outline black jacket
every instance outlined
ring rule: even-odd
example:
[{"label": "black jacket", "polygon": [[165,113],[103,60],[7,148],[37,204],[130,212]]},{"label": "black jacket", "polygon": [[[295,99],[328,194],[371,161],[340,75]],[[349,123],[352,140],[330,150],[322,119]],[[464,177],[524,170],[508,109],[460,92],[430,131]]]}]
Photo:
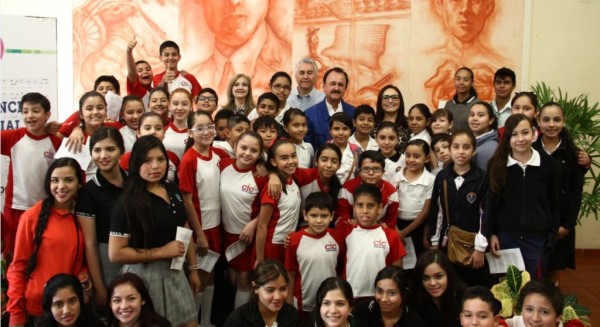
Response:
[{"label": "black jacket", "polygon": [[[561,185],[560,186],[560,226],[565,228],[572,232],[576,225],[582,200],[582,196],[584,183],[584,176],[588,170],[581,166],[577,162],[577,158],[569,151],[563,141],[560,146],[550,155],[559,164]],[[544,151],[542,144],[542,137],[539,137],[537,141],[533,144],[533,148],[540,152]]]},{"label": "black jacket", "polygon": [[464,180],[460,188],[457,191],[455,180],[459,176],[453,169],[452,163],[438,173],[435,180],[431,200],[431,205],[429,213],[429,240],[432,240],[433,245],[440,245],[448,227],[446,213],[445,197],[443,185],[445,180],[447,184],[448,212],[450,216],[450,224],[470,232],[479,232],[481,223],[481,233],[488,239],[491,229],[484,223],[488,220],[485,218],[486,212],[481,210],[484,208],[488,190],[488,180],[485,172],[477,167],[473,160],[471,164],[471,170],[462,176]]},{"label": "black jacket", "polygon": [[517,164],[507,167],[505,185],[501,192],[497,194],[490,190],[486,203],[485,211],[488,213],[493,235],[500,229],[516,237],[532,235],[546,235],[547,239],[546,247],[550,248],[554,246],[559,225],[559,203],[560,173],[558,165],[550,156],[543,151],[538,151],[540,158],[540,166],[527,166],[525,171]]},{"label": "black jacket", "polygon": [[[358,318],[360,321],[364,322],[365,326],[374,327],[384,327],[381,315],[379,304],[374,300],[368,301],[361,301],[357,303],[353,311],[354,316]],[[426,327],[426,326],[422,318],[414,311],[405,306],[404,305],[402,317],[392,326],[397,327]]]},{"label": "black jacket", "polygon": [[[232,312],[227,319],[223,327],[265,327],[266,325],[259,311],[257,299],[251,299],[247,304],[243,305]],[[283,306],[279,312],[278,312],[276,321],[278,327],[294,327],[299,325],[299,318],[297,310],[291,305],[285,302],[284,302]]]}]

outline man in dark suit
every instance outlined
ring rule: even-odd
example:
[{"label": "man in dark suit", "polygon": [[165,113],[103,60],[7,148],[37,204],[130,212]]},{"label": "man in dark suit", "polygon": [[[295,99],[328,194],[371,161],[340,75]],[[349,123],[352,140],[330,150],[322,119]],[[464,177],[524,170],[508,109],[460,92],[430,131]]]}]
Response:
[{"label": "man in dark suit", "polygon": [[343,97],[345,94],[349,81],[347,73],[342,69],[338,67],[333,67],[324,74],[323,81],[323,90],[325,94],[325,99],[321,102],[309,108],[305,112],[307,119],[307,123],[308,131],[304,141],[311,143],[315,149],[330,139],[329,126],[330,117],[337,112],[345,112],[353,118],[355,107],[343,101]]}]

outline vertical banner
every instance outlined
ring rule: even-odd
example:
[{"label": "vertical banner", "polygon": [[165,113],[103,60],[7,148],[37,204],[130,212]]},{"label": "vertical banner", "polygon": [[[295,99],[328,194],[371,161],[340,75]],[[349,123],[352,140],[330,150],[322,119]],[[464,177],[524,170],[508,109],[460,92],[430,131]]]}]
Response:
[{"label": "vertical banner", "polygon": [[[20,101],[23,95],[30,92],[38,92],[44,95],[50,100],[52,116],[55,120],[58,115],[57,105],[57,49],[56,18],[50,18],[12,16],[2,15],[0,23],[0,74],[1,78],[0,91],[0,130],[8,130],[24,127],[21,120]],[[8,169],[8,158],[1,155],[0,172],[1,208],[4,204],[4,191]]]}]

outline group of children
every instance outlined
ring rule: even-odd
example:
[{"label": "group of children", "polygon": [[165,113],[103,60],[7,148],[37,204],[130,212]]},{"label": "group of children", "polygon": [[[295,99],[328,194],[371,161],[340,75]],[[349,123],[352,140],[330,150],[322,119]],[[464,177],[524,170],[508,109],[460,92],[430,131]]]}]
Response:
[{"label": "group of children", "polygon": [[[354,299],[378,298],[383,286],[372,287],[373,278],[390,266],[402,267],[405,242],[411,241],[418,256],[430,249],[445,249],[451,225],[476,235],[468,264],[453,263],[443,271],[456,270],[469,285],[489,285],[491,280],[485,269],[484,251],[520,247],[528,271],[535,277],[544,278],[550,249],[562,252],[569,262],[558,262],[550,268],[573,267],[574,227],[579,208],[586,163],[564,127],[564,111],[556,102],[538,108],[537,99],[529,91],[516,94],[511,101],[513,114],[499,130],[495,107],[476,99],[472,71],[464,67],[456,72],[457,95],[445,108],[432,112],[425,104],[414,104],[405,115],[401,90],[389,84],[380,91],[376,110],[368,105],[357,106],[353,118],[342,112],[331,115],[328,128],[332,139],[316,148],[306,142],[307,118],[303,111],[287,105],[293,81],[286,72],[275,72],[270,82],[271,92],[260,95],[255,105],[249,76],[238,74],[230,80],[227,104],[219,111],[216,91],[201,87],[194,77],[176,67],[181,57],[177,44],[169,40],[161,45],[160,56],[166,71],[154,76],[147,61],[134,61],[132,51],[137,42],[133,39],[127,49],[128,70],[127,89],[117,120],[108,119],[106,92],[121,93],[115,77],[103,76],[80,98],[79,109],[53,134],[55,126],[48,124],[51,103],[39,93],[26,94],[21,101],[24,129],[2,132],[2,154],[11,157],[2,227],[4,253],[15,255],[8,270],[11,324],[23,324],[29,318],[42,316],[42,286],[57,273],[73,274],[86,283],[86,294],[93,293],[94,302],[101,306],[112,302],[106,287],[122,272],[135,272],[149,285],[148,294],[155,300],[156,310],[175,325],[194,325],[197,312],[201,312],[201,326],[210,326],[215,287],[215,267],[201,270],[199,264],[209,253],[228,254],[228,277],[236,289],[234,305],[241,308],[262,285],[250,276],[261,263],[275,260],[284,265],[285,285],[291,289],[284,298],[306,316],[325,303],[318,293],[322,282],[339,275],[349,284]],[[85,168],[69,157],[53,158],[61,146],[74,155],[79,151],[89,151],[91,159]],[[189,274],[169,272],[170,260],[186,254]],[[194,237],[187,250],[182,242],[174,240],[179,226],[191,229]],[[513,72],[503,67],[494,78],[516,83]],[[430,304],[443,315],[447,313],[429,290],[433,300],[419,304],[417,310]],[[417,265],[414,272],[425,285],[426,271]],[[195,298],[196,306],[184,303]]]}]

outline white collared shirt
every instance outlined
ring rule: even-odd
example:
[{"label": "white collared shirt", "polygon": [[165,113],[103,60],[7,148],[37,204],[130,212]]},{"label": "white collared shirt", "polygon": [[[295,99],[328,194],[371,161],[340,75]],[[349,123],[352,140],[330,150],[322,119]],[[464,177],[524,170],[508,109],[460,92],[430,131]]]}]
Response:
[{"label": "white collared shirt", "polygon": [[498,109],[495,99],[490,103],[493,109],[498,121],[498,128],[503,127],[507,118],[511,115],[511,107],[512,97],[502,109]]},{"label": "white collared shirt", "polygon": [[423,140],[429,144],[431,143],[431,136],[427,130],[426,128],[417,134],[411,133],[410,137],[410,141],[417,139],[419,139]]},{"label": "white collared shirt", "polygon": [[392,184],[396,187],[401,205],[398,214],[398,219],[409,220],[413,220],[421,213],[424,208],[424,204],[426,200],[431,199],[435,177],[433,174],[424,169],[421,175],[415,180],[411,182],[407,180],[404,174],[404,169],[402,169],[394,175]]},{"label": "white collared shirt", "polygon": [[541,162],[540,156],[537,150],[531,148],[532,152],[532,155],[530,159],[525,163],[520,162],[515,159],[509,154],[508,160],[507,163],[507,167],[509,167],[516,164],[520,166],[523,169],[524,173],[527,166],[540,166]]},{"label": "white collared shirt", "polygon": [[363,148],[356,138],[355,136],[356,132],[350,136],[348,142],[355,145],[359,147],[364,151],[371,150],[375,150],[375,151],[379,150],[379,147],[375,139],[369,136],[369,138],[368,143],[366,148]]},{"label": "white collared shirt", "polygon": [[332,105],[326,100],[325,99],[326,108],[327,106],[328,113],[330,117],[339,112],[343,112],[343,103],[341,100],[340,103],[338,105],[337,109],[334,109]]},{"label": "white collared shirt", "polygon": [[298,161],[298,167],[304,168],[308,168],[312,167],[312,163],[314,155],[314,150],[311,144],[304,141],[302,141],[302,144],[294,144],[296,148],[297,155]]}]

